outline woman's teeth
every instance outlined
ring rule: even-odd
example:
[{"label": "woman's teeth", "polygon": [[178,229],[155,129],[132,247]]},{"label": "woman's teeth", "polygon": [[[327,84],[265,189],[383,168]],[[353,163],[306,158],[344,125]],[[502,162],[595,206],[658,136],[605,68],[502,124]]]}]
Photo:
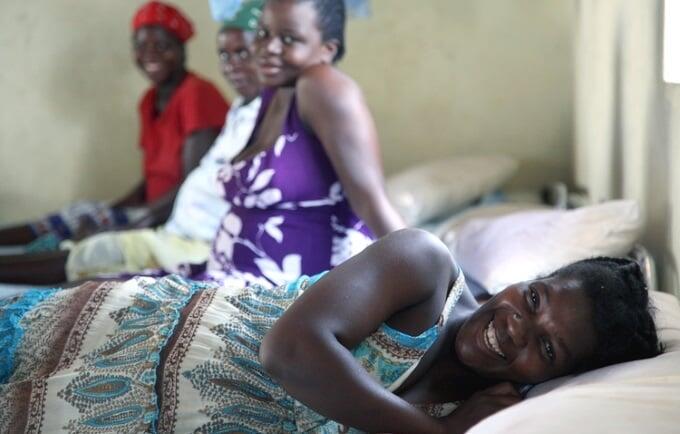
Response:
[{"label": "woman's teeth", "polygon": [[495,328],[493,324],[493,319],[487,326],[484,332],[484,337],[487,345],[490,349],[501,357],[505,359],[506,357],[500,348],[497,337]]},{"label": "woman's teeth", "polygon": [[145,70],[149,72],[156,72],[161,69],[161,65],[156,63],[146,63],[144,66]]}]

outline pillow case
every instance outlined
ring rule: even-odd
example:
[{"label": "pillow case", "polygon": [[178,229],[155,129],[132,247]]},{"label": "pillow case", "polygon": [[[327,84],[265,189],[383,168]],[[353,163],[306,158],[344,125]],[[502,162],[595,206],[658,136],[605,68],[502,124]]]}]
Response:
[{"label": "pillow case", "polygon": [[499,217],[518,212],[524,212],[532,210],[554,210],[555,208],[540,203],[518,202],[501,202],[471,207],[452,215],[433,229],[433,233],[440,238],[451,248],[456,241],[456,235],[468,222],[478,219],[486,219]]},{"label": "pillow case", "polygon": [[575,261],[596,256],[623,256],[629,252],[638,238],[642,229],[642,220],[637,202],[628,200],[619,200],[570,210],[552,209],[539,209],[516,212],[496,217],[474,218],[464,221],[459,227],[444,229],[438,234],[446,243],[466,275],[477,282],[493,295],[511,284],[544,275]]},{"label": "pillow case", "polygon": [[468,204],[478,198],[499,188],[516,172],[518,164],[515,159],[501,155],[490,155],[486,156],[473,156],[449,158],[423,163],[407,169],[388,178],[386,188],[390,200],[409,226],[415,226],[437,217],[447,214],[451,211]]}]

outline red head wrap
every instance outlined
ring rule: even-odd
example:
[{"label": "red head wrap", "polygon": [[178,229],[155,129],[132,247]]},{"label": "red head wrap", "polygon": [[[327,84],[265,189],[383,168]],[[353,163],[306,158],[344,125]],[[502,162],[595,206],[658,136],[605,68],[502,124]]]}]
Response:
[{"label": "red head wrap", "polygon": [[133,32],[141,27],[154,25],[161,26],[176,36],[182,42],[186,42],[194,33],[192,24],[186,16],[176,8],[166,3],[155,1],[150,1],[141,7],[134,16],[132,22]]}]

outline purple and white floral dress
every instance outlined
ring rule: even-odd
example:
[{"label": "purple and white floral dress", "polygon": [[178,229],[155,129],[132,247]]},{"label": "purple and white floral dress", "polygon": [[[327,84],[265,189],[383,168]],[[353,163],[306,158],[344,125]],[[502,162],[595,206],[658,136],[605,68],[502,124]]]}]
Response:
[{"label": "purple and white floral dress", "polygon": [[[204,278],[239,283],[281,284],[295,279],[302,275],[312,275],[336,266],[369,245],[373,239],[371,232],[352,210],[336,174],[318,138],[310,132],[299,117],[294,96],[280,135],[273,146],[249,159],[225,166],[220,173],[220,181],[223,185],[225,199],[231,203],[231,209],[223,218],[214,241]],[[263,91],[262,104],[257,118],[260,123],[274,95],[273,89]]]}]

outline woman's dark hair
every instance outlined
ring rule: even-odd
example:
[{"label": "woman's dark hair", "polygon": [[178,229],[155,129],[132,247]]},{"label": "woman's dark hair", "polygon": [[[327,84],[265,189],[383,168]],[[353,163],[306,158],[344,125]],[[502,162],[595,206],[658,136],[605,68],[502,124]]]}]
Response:
[{"label": "woman's dark hair", "polygon": [[316,11],[318,19],[318,26],[322,34],[323,41],[336,40],[338,49],[332,61],[335,62],[341,60],[345,53],[345,31],[346,13],[344,0],[296,0],[297,2],[308,1],[312,3]]},{"label": "woman's dark hair", "polygon": [[596,349],[592,357],[577,366],[576,371],[581,372],[609,365],[633,360],[653,357],[663,352],[663,347],[659,342],[651,310],[646,282],[640,267],[635,261],[623,258],[597,257],[576,262],[554,272],[551,276],[576,278],[582,282],[583,288],[593,305],[593,322],[596,334]]}]

